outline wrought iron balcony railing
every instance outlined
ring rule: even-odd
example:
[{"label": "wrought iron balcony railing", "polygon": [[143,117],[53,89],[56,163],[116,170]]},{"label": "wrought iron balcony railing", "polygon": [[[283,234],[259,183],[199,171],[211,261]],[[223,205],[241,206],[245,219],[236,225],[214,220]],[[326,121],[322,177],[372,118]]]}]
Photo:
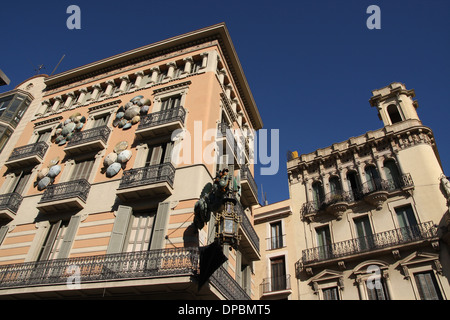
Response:
[{"label": "wrought iron balcony railing", "polygon": [[4,194],[0,195],[0,210],[7,209],[14,213],[17,213],[17,211],[23,199],[21,195],[15,192],[13,193]]},{"label": "wrought iron balcony railing", "polygon": [[101,127],[97,127],[90,129],[78,132],[75,133],[72,137],[70,141],[68,142],[67,147],[71,147],[82,144],[100,140],[101,141],[106,144],[110,133],[110,129],[106,126],[99,126]]},{"label": "wrought iron balcony railing", "polygon": [[334,243],[328,245],[302,250],[302,259],[296,263],[299,265],[305,266],[309,264],[325,261],[333,259],[346,257],[367,252],[372,252],[379,249],[389,248],[418,241],[432,240],[437,238],[437,228],[432,221],[408,227],[400,228],[374,234],[367,236]]},{"label": "wrought iron balcony railing", "polygon": [[46,152],[48,148],[48,144],[42,141],[36,143],[23,146],[15,148],[11,154],[7,161],[9,162],[36,155],[43,159]]},{"label": "wrought iron balcony railing", "polygon": [[[175,248],[134,252],[102,255],[41,261],[4,265],[0,265],[0,288],[14,288],[54,284],[67,285],[72,280],[75,270],[80,277],[80,284],[110,281],[126,279],[130,280],[155,277],[167,277],[185,275],[197,275],[199,271],[199,250],[196,246],[189,248]],[[216,287],[228,299],[239,300],[250,299],[243,289],[222,266],[210,276],[210,283]]]},{"label": "wrought iron balcony railing", "polygon": [[248,167],[248,165],[243,165],[240,171],[241,179],[242,180],[247,180],[250,186],[250,187],[255,195],[258,195],[258,189],[254,178]]},{"label": "wrought iron balcony railing", "polygon": [[242,206],[238,200],[236,203],[236,208],[239,215],[242,219],[242,221],[241,226],[245,233],[248,237],[250,241],[259,253],[260,248],[259,239],[259,238],[255,230],[247,216]]},{"label": "wrought iron balcony railing", "polygon": [[173,188],[173,184],[175,175],[175,168],[171,163],[167,162],[162,164],[139,168],[127,170],[123,172],[123,176],[120,183],[119,188],[120,189],[139,186],[161,182],[167,182]]},{"label": "wrought iron balcony railing", "polygon": [[86,202],[88,194],[90,190],[90,185],[88,181],[84,179],[69,181],[67,182],[50,185],[46,188],[39,203],[44,203],[53,201],[57,201],[77,197]]},{"label": "wrought iron balcony railing", "polygon": [[280,275],[282,276],[277,276],[263,279],[263,281],[261,284],[261,290],[262,294],[270,293],[280,291],[287,290],[291,290],[290,275]]},{"label": "wrought iron balcony railing", "polygon": [[340,202],[350,203],[364,199],[364,197],[377,191],[381,191],[392,192],[396,190],[410,188],[414,186],[411,174],[407,173],[402,175],[397,179],[390,179],[386,180],[378,179],[374,179],[363,184],[361,188],[354,189],[350,191],[346,191],[340,190],[329,193],[316,201],[310,201],[303,204],[301,211],[302,219],[319,211],[324,210],[331,205]]},{"label": "wrought iron balcony railing", "polygon": [[137,130],[149,128],[163,124],[176,121],[179,121],[184,124],[186,113],[185,109],[181,106],[178,107],[174,108],[151,113],[147,115],[142,117],[139,123]]}]

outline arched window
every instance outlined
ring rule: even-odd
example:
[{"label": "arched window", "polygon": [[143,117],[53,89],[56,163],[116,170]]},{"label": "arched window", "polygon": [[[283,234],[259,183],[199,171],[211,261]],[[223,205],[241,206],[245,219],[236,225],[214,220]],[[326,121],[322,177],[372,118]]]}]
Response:
[{"label": "arched window", "polygon": [[321,204],[324,200],[324,192],[323,187],[321,182],[317,181],[316,181],[312,184],[313,198],[313,202],[316,209],[319,209]]},{"label": "arched window", "polygon": [[387,107],[387,112],[391,121],[392,124],[399,122],[400,122],[403,120],[401,115],[399,111],[397,106],[393,104],[392,104]]},{"label": "arched window", "polygon": [[367,165],[365,169],[365,175],[367,183],[367,187],[369,192],[374,191],[379,189],[380,183],[380,179],[379,174],[375,166],[371,165]]},{"label": "arched window", "polygon": [[331,196],[332,195],[339,195],[342,190],[340,182],[338,177],[334,176],[329,179],[330,189]]},{"label": "arched window", "polygon": [[352,192],[354,200],[358,199],[360,192],[360,183],[356,172],[354,171],[349,171],[347,174],[347,179],[349,190]]},{"label": "arched window", "polygon": [[399,170],[394,160],[390,159],[385,161],[384,162],[384,170],[386,177],[390,184],[397,188],[401,187],[401,175]]}]

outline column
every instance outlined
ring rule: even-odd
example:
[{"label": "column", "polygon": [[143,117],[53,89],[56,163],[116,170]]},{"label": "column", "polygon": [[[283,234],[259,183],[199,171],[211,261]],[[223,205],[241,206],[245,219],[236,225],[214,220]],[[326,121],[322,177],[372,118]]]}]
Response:
[{"label": "column", "polygon": [[226,72],[224,68],[223,68],[219,71],[218,75],[219,81],[222,85],[224,84],[224,80],[225,78]]},{"label": "column", "polygon": [[83,104],[84,102],[85,97],[87,93],[87,88],[84,88],[80,89],[80,94],[76,103],[79,104]]},{"label": "column", "polygon": [[48,100],[44,100],[46,101],[43,101],[37,113],[36,114],[37,116],[42,115],[48,112],[50,107],[51,107],[50,101]]},{"label": "column", "polygon": [[226,96],[230,99],[231,96],[232,86],[231,84],[227,84],[225,87],[225,92]]},{"label": "column", "polygon": [[73,100],[75,96],[73,92],[67,94],[67,98],[64,105],[64,108],[69,108],[72,104]]},{"label": "column", "polygon": [[114,80],[109,80],[106,82],[107,86],[107,87],[105,91],[105,96],[110,96],[115,85],[115,84]]},{"label": "column", "polygon": [[151,74],[151,77],[149,82],[148,85],[155,84],[157,82],[157,78],[160,72],[160,69],[157,65],[156,67],[152,67],[150,70]]},{"label": "column", "polygon": [[59,108],[62,102],[62,100],[61,96],[58,96],[53,99],[55,99],[54,103],[52,107],[52,112],[56,112]]},{"label": "column", "polygon": [[166,78],[168,79],[172,79],[174,74],[174,72],[176,68],[176,63],[174,62],[170,62],[166,64],[168,67],[169,68],[167,74]]},{"label": "column", "polygon": [[185,74],[190,74],[192,69],[193,59],[192,57],[187,57],[182,60],[186,63],[185,64],[183,72]]},{"label": "column", "polygon": [[202,63],[200,69],[206,68],[207,66],[209,53],[208,52],[204,52],[199,55],[202,57]]},{"label": "column", "polygon": [[120,91],[121,93],[126,91],[127,87],[127,86],[129,82],[130,81],[128,76],[122,76],[121,78],[120,76],[121,82],[119,89],[119,93]]},{"label": "column", "polygon": [[136,88],[140,88],[141,87],[141,83],[144,76],[144,71],[139,71],[134,74],[136,75],[135,86]]},{"label": "column", "polygon": [[98,98],[101,88],[100,84],[95,84],[93,87],[94,90],[93,91],[89,99],[90,101],[93,100],[95,101]]}]

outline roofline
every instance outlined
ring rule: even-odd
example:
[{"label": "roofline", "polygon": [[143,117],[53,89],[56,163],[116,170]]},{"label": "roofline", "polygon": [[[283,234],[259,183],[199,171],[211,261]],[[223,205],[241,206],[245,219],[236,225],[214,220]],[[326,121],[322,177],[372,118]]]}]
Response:
[{"label": "roofline", "polygon": [[263,123],[247,81],[227,28],[224,22],[210,26],[200,29],[131,50],[94,62],[66,71],[56,74],[45,79],[45,83],[49,89],[61,83],[65,83],[73,79],[78,79],[81,77],[86,77],[93,72],[102,69],[131,61],[139,57],[147,56],[153,54],[164,51],[175,50],[180,46],[187,43],[192,43],[207,39],[217,39],[230,68],[231,74],[237,86],[244,103],[253,118],[253,123],[254,129],[258,130],[263,127]]}]

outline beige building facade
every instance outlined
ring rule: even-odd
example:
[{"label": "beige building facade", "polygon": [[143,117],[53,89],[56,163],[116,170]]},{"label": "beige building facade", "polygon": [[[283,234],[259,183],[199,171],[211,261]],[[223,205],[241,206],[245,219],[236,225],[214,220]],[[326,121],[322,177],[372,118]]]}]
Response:
[{"label": "beige building facade", "polygon": [[[256,293],[253,262],[260,258],[258,237],[253,226],[253,206],[258,203],[253,167],[251,141],[256,131],[262,128],[262,121],[225,25],[219,24],[139,48],[43,79],[42,97],[7,156],[1,169],[0,194],[18,197],[21,201],[13,206],[6,204],[1,208],[0,249],[0,298],[86,298],[119,297],[167,299],[252,299]],[[218,170],[227,167],[240,187],[237,211],[242,221],[239,231],[240,243],[236,249],[225,248],[224,252],[228,259],[200,289],[197,284],[200,259],[199,247],[206,246],[215,239],[214,217],[199,231],[194,224],[194,207],[206,185],[212,182]]]},{"label": "beige building facade", "polygon": [[384,124],[383,128],[332,145],[308,154],[294,155],[287,163],[289,182],[290,200],[255,209],[255,224],[260,238],[272,239],[267,244],[269,248],[261,246],[262,259],[257,263],[259,283],[276,282],[272,287],[261,285],[260,298],[281,298],[305,300],[327,300],[448,299],[450,292],[449,280],[450,268],[448,241],[448,201],[447,180],[442,169],[432,130],[422,124],[416,110],[418,106],[414,90],[408,90],[402,83],[393,83],[374,92],[369,104],[378,111],[378,115]]}]

